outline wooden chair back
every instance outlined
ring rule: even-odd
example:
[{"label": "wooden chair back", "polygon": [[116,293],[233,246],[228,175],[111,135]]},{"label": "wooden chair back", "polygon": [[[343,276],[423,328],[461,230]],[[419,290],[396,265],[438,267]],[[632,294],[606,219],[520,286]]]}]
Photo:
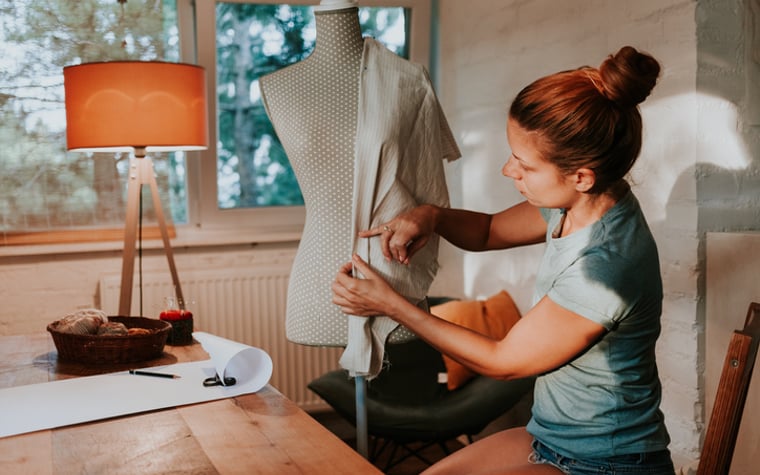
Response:
[{"label": "wooden chair back", "polygon": [[698,475],[728,474],[747,396],[760,338],[760,303],[750,303],[743,330],[734,330],[727,352],[719,382],[714,406],[708,425],[697,471]]}]

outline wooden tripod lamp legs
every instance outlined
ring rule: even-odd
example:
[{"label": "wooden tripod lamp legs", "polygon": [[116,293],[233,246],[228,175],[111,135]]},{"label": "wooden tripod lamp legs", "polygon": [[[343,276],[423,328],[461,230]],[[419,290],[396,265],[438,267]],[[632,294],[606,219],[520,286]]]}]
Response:
[{"label": "wooden tripod lamp legs", "polygon": [[127,193],[127,205],[125,227],[119,307],[119,316],[130,316],[133,286],[134,268],[138,223],[140,210],[139,204],[143,184],[149,185],[160,232],[178,302],[180,309],[185,309],[185,304],[169,238],[165,217],[161,204],[154,172],[153,163],[150,157],[136,151],[134,157],[130,158],[130,164]]}]

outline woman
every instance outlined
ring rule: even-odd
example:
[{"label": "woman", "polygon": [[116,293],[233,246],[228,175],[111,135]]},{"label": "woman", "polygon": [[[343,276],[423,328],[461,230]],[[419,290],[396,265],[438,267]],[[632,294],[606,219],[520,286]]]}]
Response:
[{"label": "woman", "polygon": [[510,429],[477,441],[432,466],[426,474],[500,473],[543,473],[547,474],[630,473],[673,474],[673,467],[668,449],[669,438],[659,406],[662,394],[655,358],[655,343],[660,331],[662,286],[656,246],[638,203],[625,179],[641,149],[642,122],[637,106],[651,93],[661,69],[654,57],[625,46],[618,53],[607,58],[598,69],[586,67],[542,77],[522,90],[511,104],[506,133],[512,153],[501,173],[512,179],[526,201],[492,215],[422,205],[374,229],[361,232],[360,237],[381,239],[385,257],[412,266],[412,257],[434,232],[462,249],[483,252],[546,241],[546,249],[537,276],[533,306],[500,342],[439,319],[413,306],[391,288],[369,265],[357,257],[340,269],[333,285],[333,302],[347,314],[365,316],[388,315],[441,351],[481,374],[506,379],[537,375],[532,418],[526,427]]}]

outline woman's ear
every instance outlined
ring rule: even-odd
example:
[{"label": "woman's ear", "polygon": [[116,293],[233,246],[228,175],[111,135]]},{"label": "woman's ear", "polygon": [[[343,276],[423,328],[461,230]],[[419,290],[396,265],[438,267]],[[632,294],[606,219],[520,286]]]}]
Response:
[{"label": "woman's ear", "polygon": [[595,183],[596,179],[595,172],[588,168],[579,168],[575,173],[575,186],[577,191],[582,192],[587,192],[592,189]]}]

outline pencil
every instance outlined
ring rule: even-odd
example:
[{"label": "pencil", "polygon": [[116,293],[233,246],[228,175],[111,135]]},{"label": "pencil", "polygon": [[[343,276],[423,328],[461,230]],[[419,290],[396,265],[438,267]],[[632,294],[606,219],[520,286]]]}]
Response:
[{"label": "pencil", "polygon": [[177,379],[182,376],[172,374],[152,372],[147,371],[135,370],[129,370],[129,374],[136,375],[148,376],[166,378],[173,379]]}]

